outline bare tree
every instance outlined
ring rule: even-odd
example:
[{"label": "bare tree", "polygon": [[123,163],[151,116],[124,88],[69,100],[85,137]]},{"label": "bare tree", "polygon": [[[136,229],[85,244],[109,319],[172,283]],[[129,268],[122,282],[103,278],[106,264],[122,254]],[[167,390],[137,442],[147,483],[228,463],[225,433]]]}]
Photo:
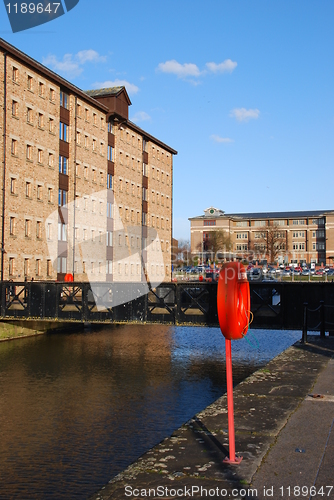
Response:
[{"label": "bare tree", "polygon": [[269,221],[268,226],[261,228],[260,232],[255,234],[259,234],[254,244],[254,248],[256,251],[256,247],[265,254],[269,262],[273,263],[277,261],[278,257],[286,248],[286,238],[285,231],[280,230],[280,227],[273,221]]},{"label": "bare tree", "polygon": [[189,240],[181,239],[178,241],[177,258],[177,265],[186,264],[188,265],[191,259],[190,244]]},{"label": "bare tree", "polygon": [[214,231],[207,232],[208,236],[204,242],[204,250],[213,254],[214,259],[216,259],[218,253],[225,253],[230,251],[232,246],[230,237],[226,231],[222,230],[218,230]]}]

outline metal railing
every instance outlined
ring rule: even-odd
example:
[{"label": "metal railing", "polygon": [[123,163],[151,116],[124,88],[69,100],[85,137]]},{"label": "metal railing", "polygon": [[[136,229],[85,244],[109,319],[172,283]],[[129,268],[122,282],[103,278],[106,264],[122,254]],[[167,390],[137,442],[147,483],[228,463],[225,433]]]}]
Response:
[{"label": "metal railing", "polygon": [[[25,321],[36,320],[43,321],[109,323],[140,322],[173,324],[178,325],[218,326],[217,303],[217,282],[208,283],[204,282],[163,283],[149,290],[146,283],[100,283],[78,282],[74,283],[54,282],[17,282],[5,281],[0,283],[0,320]],[[253,328],[312,330],[323,328],[331,329],[334,319],[334,284],[330,283],[250,283],[251,309],[254,317]],[[319,305],[321,300],[324,304],[325,320],[313,320],[311,316]],[[305,313],[305,303],[309,304]]]},{"label": "metal railing", "polygon": [[320,336],[325,338],[325,332],[328,331],[331,336],[334,335],[334,305],[327,304],[327,306],[323,300],[321,300],[319,306],[314,308],[310,308],[308,303],[304,301],[303,308],[303,321],[302,338],[302,342],[307,342],[308,338],[308,331],[320,331]]}]

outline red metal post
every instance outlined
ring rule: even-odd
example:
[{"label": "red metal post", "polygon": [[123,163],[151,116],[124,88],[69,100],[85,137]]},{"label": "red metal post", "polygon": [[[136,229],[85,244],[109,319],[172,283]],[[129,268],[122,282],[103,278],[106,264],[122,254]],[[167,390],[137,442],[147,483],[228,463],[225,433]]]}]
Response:
[{"label": "red metal post", "polygon": [[226,361],[226,369],[227,391],[228,417],[229,448],[229,459],[227,456],[224,461],[224,462],[232,464],[239,464],[243,457],[235,457],[235,441],[234,418],[233,391],[232,361],[231,346],[231,340],[225,339]]}]

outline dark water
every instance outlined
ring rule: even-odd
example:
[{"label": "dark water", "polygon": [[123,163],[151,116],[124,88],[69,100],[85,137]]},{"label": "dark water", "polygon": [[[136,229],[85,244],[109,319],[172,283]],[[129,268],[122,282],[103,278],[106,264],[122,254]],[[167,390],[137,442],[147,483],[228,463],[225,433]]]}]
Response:
[{"label": "dark water", "polygon": [[[218,329],[134,325],[108,328],[102,331],[79,334],[56,334],[0,343],[0,499],[39,500],[86,499],[148,449],[170,434],[174,430],[225,392],[224,339]],[[252,330],[244,340],[232,342],[233,372],[236,384],[300,338],[300,332]]]}]

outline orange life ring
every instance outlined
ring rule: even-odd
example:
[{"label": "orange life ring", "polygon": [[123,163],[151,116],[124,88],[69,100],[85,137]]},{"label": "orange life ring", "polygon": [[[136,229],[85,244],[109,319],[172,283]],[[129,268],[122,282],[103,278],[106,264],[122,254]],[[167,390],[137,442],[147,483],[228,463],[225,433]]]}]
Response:
[{"label": "orange life ring", "polygon": [[65,282],[73,282],[73,275],[70,273],[66,273],[64,279]]},{"label": "orange life ring", "polygon": [[217,304],[218,316],[220,328],[225,338],[231,340],[235,340],[243,338],[246,334],[248,329],[250,317],[250,291],[245,268],[241,263],[235,262],[230,262],[223,265],[219,276],[217,294]]}]

